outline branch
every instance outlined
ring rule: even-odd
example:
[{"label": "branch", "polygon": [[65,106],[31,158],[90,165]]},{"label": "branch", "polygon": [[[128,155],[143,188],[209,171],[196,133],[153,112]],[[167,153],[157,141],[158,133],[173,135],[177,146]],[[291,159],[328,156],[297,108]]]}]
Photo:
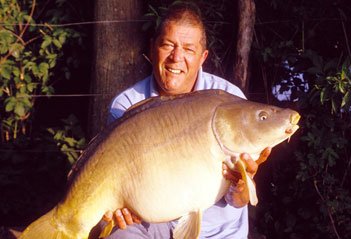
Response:
[{"label": "branch", "polygon": [[326,201],[320,191],[317,184],[317,180],[316,179],[312,182],[314,182],[314,186],[317,192],[317,193],[323,202],[326,206],[328,211],[328,215],[331,223],[332,225],[333,230],[335,234],[338,239],[341,239],[340,235],[339,235],[337,230],[335,226],[335,222],[333,218],[331,209],[330,208],[327,204]]},{"label": "branch", "polygon": [[[22,26],[23,25],[19,24],[20,32],[20,34],[18,35],[12,31],[8,29],[4,28],[16,37],[16,41],[15,43],[21,42],[23,45],[24,47],[28,42],[24,42],[23,37],[23,36],[27,29],[30,25],[30,20],[28,20],[24,28],[22,30]],[[8,50],[10,51],[3,57],[1,57],[0,61],[0,65],[4,63],[8,58],[9,57],[12,55],[12,51]],[[34,13],[36,2],[36,0],[33,0],[32,5],[32,6],[30,14],[31,19]],[[35,40],[37,38],[35,38],[31,40]],[[19,6],[18,9],[20,12]],[[28,41],[30,42],[32,41]]]},{"label": "branch", "polygon": [[341,183],[341,187],[343,187],[346,180],[346,178],[351,166],[351,156],[348,161],[348,163],[343,176]]},{"label": "branch", "polygon": [[[30,20],[29,18],[25,26],[21,32],[19,36],[21,39],[28,28],[30,24]],[[32,6],[30,14],[30,18],[32,18],[34,13],[36,2],[36,0],[33,0],[32,2]]]}]

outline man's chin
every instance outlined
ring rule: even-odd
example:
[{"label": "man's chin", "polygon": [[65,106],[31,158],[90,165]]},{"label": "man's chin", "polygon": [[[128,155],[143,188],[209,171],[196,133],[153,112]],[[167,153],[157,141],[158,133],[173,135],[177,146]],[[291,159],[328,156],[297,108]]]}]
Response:
[{"label": "man's chin", "polygon": [[186,93],[187,93],[189,92],[183,89],[168,87],[166,87],[162,89],[163,92],[159,92],[162,94],[163,93],[163,95],[176,95]]}]

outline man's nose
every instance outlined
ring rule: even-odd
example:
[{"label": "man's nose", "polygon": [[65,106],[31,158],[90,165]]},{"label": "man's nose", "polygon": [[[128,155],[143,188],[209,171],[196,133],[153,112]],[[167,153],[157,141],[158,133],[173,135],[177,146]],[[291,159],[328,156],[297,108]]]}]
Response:
[{"label": "man's nose", "polygon": [[172,57],[173,61],[178,62],[183,60],[184,56],[184,50],[180,47],[175,47],[172,52],[171,55],[171,59]]}]

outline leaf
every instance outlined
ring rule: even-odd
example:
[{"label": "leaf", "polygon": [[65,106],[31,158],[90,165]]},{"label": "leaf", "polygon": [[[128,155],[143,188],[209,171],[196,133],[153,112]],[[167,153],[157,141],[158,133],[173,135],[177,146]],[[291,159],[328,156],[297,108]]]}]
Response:
[{"label": "leaf", "polygon": [[10,112],[13,111],[14,108],[16,104],[16,98],[12,96],[12,97],[7,98],[5,101],[5,110],[6,112]]},{"label": "leaf", "polygon": [[56,132],[52,129],[54,128],[47,128],[47,130],[50,134],[54,135],[55,133]]},{"label": "leaf", "polygon": [[40,74],[40,75],[42,78],[43,83],[46,83],[48,79],[49,73],[49,68],[50,68],[48,63],[44,62],[40,63],[38,67]]},{"label": "leaf", "polygon": [[[344,108],[346,106],[350,106],[351,104],[351,94],[349,90],[343,97],[342,99],[341,108]],[[346,111],[348,108],[349,107],[346,107]]]},{"label": "leaf", "polygon": [[9,80],[11,77],[11,73],[12,73],[11,69],[12,68],[7,65],[3,65],[0,69],[1,76],[6,79]]},{"label": "leaf", "polygon": [[25,82],[30,83],[32,82],[32,79],[30,75],[29,74],[25,74],[24,77]]},{"label": "leaf", "polygon": [[64,141],[70,146],[72,147],[75,146],[76,140],[74,138],[70,137],[65,137]]},{"label": "leaf", "polygon": [[61,44],[61,45],[65,43],[66,39],[66,35],[67,35],[65,32],[60,34],[58,39]]},{"label": "leaf", "polygon": [[50,95],[54,92],[54,88],[50,86],[43,86],[41,90],[42,90],[42,93],[49,95]]},{"label": "leaf", "polygon": [[8,52],[11,46],[11,45],[15,40],[14,36],[12,35],[10,31],[3,29],[0,28],[0,54],[4,54]]},{"label": "leaf", "polygon": [[337,113],[338,109],[337,104],[333,98],[332,99],[331,101],[332,105],[332,113]]},{"label": "leaf", "polygon": [[33,107],[32,103],[30,99],[31,99],[31,96],[27,95],[29,94],[23,93],[24,94],[19,94],[18,98],[19,97],[21,98],[19,98],[24,107],[28,108],[32,108]]},{"label": "leaf", "polygon": [[345,82],[341,80],[339,80],[338,85],[338,90],[343,94],[345,94],[346,86]]},{"label": "leaf", "polygon": [[41,47],[42,49],[46,49],[52,42],[52,40],[51,36],[46,35],[45,37],[44,35],[44,41],[42,42]]},{"label": "leaf", "polygon": [[53,39],[53,44],[59,49],[63,48],[62,47],[62,46],[61,42],[57,39]]},{"label": "leaf", "polygon": [[26,112],[24,105],[20,102],[18,102],[15,106],[14,112],[19,116],[21,117],[25,116]]},{"label": "leaf", "polygon": [[150,9],[152,13],[156,16],[158,16],[158,12],[156,10],[153,6],[149,4],[148,7],[149,7],[149,11]]},{"label": "leaf", "polygon": [[10,52],[13,57],[18,58],[20,57],[22,50],[23,52],[24,47],[23,45],[18,43],[15,43],[11,45],[10,48]]},{"label": "leaf", "polygon": [[37,85],[37,83],[28,83],[27,86],[27,90],[31,93],[36,89]]},{"label": "leaf", "polygon": [[49,64],[45,62],[41,62],[43,63],[40,63],[38,67],[39,71],[43,74],[47,74],[49,68]]}]

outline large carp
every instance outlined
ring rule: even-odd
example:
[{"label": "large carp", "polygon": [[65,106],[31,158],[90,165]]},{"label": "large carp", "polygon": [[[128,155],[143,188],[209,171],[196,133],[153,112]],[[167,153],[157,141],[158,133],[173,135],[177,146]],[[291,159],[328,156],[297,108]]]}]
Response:
[{"label": "large carp", "polygon": [[[28,226],[20,238],[40,239],[63,238],[76,239],[87,238],[92,227],[96,225],[106,211],[126,207],[144,221],[156,223],[180,219],[174,231],[174,238],[189,239],[197,238],[199,234],[202,211],[214,204],[225,195],[230,183],[222,177],[222,163],[232,156],[244,152],[255,156],[268,146],[272,147],[290,137],[298,128],[297,123],[300,117],[298,113],[289,109],[283,109],[242,99],[220,90],[205,90],[193,93],[169,97],[152,98],[135,107],[96,137],[82,155],[71,177],[67,192],[63,200],[49,212]],[[248,181],[251,192],[250,200],[255,204],[255,193],[253,184]],[[246,179],[245,169],[239,167]]]}]

